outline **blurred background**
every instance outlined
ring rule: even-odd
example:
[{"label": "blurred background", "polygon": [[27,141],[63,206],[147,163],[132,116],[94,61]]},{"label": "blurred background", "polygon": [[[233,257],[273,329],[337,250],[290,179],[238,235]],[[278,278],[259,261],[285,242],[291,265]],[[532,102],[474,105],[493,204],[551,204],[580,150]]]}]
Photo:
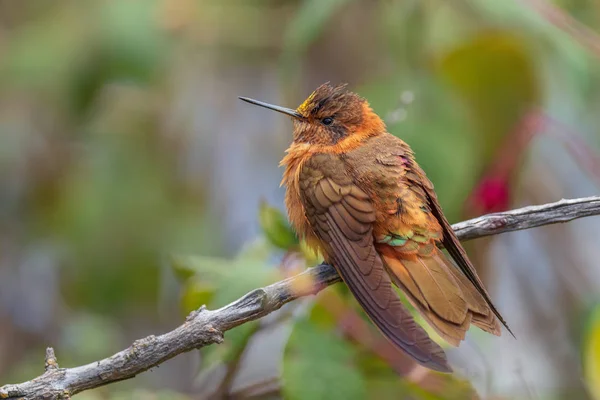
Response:
[{"label": "blurred background", "polygon": [[[512,208],[598,194],[600,182],[600,37],[600,2],[593,0],[106,0],[0,1],[0,384],[27,380],[42,373],[45,346],[54,346],[61,367],[77,366],[109,356],[139,338],[168,331],[181,323],[186,314],[203,304],[216,309],[250,291],[318,262],[298,244],[286,223],[278,163],[290,141],[292,124],[286,117],[238,101],[239,95],[296,108],[321,82],[344,83],[367,98],[388,125],[389,131],[409,142],[433,183],[450,222]],[[341,284],[333,286],[317,296],[296,301],[264,319],[225,333],[225,343],[180,356],[134,379],[77,395],[82,399],[377,399],[600,399],[600,219],[591,218],[467,242],[467,250],[518,339],[492,337],[474,328],[461,348],[447,350],[457,372],[451,376],[431,373],[392,350],[362,314]]]}]

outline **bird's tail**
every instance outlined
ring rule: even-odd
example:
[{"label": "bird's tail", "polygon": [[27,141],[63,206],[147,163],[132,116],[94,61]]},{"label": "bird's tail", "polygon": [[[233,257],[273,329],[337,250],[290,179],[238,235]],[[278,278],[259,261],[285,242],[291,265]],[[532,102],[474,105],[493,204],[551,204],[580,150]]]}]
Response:
[{"label": "bird's tail", "polygon": [[430,254],[423,256],[415,254],[401,254],[392,247],[388,246],[383,246],[379,249],[390,276],[394,282],[406,295],[411,304],[419,311],[424,318],[436,331],[443,338],[452,345],[457,346],[465,337],[467,331],[472,324],[487,332],[500,336],[501,330],[499,322],[485,300],[470,281],[453,265],[439,249],[433,248]]}]

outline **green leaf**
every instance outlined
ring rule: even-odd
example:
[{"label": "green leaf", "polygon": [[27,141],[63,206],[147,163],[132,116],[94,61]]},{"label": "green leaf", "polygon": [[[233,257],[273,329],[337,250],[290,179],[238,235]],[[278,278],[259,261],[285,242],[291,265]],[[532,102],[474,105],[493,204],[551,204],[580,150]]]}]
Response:
[{"label": "green leaf", "polygon": [[276,208],[270,206],[264,201],[260,203],[259,214],[259,222],[262,229],[268,240],[275,246],[282,249],[287,250],[299,243],[287,220],[281,212],[281,211]]},{"label": "green leaf", "polygon": [[321,263],[324,261],[323,257],[319,252],[312,248],[307,244],[306,240],[300,240],[298,248],[298,252],[302,255],[306,262],[306,266],[313,266]]},{"label": "green leaf", "polygon": [[[198,256],[172,256],[171,261],[172,267],[176,275],[183,283],[181,295],[181,307],[186,314],[195,309],[205,304],[212,308],[222,307],[252,290],[266,285],[278,279],[278,271],[269,264],[268,259],[272,252],[272,247],[264,238],[247,244],[234,259]],[[202,371],[196,379],[202,381],[214,368],[235,360],[240,356],[250,339],[258,329],[259,321],[252,321],[237,327],[225,333],[225,342],[219,346],[210,346],[202,349],[203,361]]]},{"label": "green leaf", "polygon": [[284,357],[283,368],[283,394],[285,399],[292,400],[298,399],[327,400],[342,399],[346,400],[366,398],[366,389],[364,380],[355,362],[356,353],[352,345],[333,334],[332,330],[322,329],[317,327],[306,319],[302,319],[296,323]]},{"label": "green leaf", "polygon": [[196,279],[189,279],[184,284],[180,301],[180,305],[185,315],[186,315],[202,306],[210,303],[214,297],[215,287],[207,282]]},{"label": "green leaf", "polygon": [[[249,244],[233,259],[198,256],[172,256],[172,267],[178,277],[185,282],[193,282],[184,286],[182,293],[182,304],[187,312],[192,305],[199,307],[198,301],[207,300],[210,307],[221,307],[237,299],[249,291],[266,285],[275,281],[279,278],[279,273],[268,263],[268,258],[271,253],[269,249],[269,244],[263,239]],[[213,287],[215,292],[209,293]]]},{"label": "green leaf", "polygon": [[178,255],[171,257],[171,265],[177,277],[182,281],[186,281],[193,277],[197,277],[202,280],[209,282],[213,282],[223,278],[227,275],[227,269],[228,265],[231,265],[231,261],[223,258],[200,256],[184,256]]}]

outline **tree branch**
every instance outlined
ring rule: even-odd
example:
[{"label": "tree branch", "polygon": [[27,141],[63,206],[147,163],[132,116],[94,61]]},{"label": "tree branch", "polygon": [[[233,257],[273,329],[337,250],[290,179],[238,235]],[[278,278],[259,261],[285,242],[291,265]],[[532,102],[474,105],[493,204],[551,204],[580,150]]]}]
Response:
[{"label": "tree branch", "polygon": [[[224,307],[213,311],[202,307],[188,316],[184,324],[165,334],[158,336],[151,336],[135,341],[130,347],[107,358],[82,366],[71,368],[59,368],[53,349],[49,348],[46,353],[46,372],[35,379],[19,384],[6,385],[0,388],[0,399],[67,399],[80,392],[119,381],[129,379],[182,353],[223,341],[223,333],[246,322],[258,319],[280,308],[287,303],[301,297],[317,293],[326,287],[341,281],[333,266],[321,264],[293,277],[253,291]],[[600,196],[560,201],[539,206],[531,206],[500,213],[491,214],[452,225],[461,241],[550,224],[566,222],[578,218],[600,214]],[[307,279],[313,285],[306,285]]]},{"label": "tree branch", "polygon": [[600,214],[600,195],[582,198],[572,199],[565,199],[552,203],[536,206],[530,206],[503,212],[490,214],[451,225],[461,242],[481,237],[489,236],[507,232],[522,230],[552,224],[568,222],[578,218],[592,216]]}]

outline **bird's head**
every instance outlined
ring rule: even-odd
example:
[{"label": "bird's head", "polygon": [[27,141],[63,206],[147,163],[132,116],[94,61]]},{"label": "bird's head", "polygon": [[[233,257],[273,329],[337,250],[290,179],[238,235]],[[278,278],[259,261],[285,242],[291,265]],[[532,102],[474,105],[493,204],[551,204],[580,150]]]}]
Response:
[{"label": "bird's head", "polygon": [[364,138],[385,132],[385,125],[378,115],[374,113],[367,101],[358,95],[346,89],[346,85],[331,86],[327,84],[322,84],[295,110],[266,103],[243,97],[239,97],[244,101],[292,116],[294,123],[294,142],[322,147],[334,148],[339,147],[346,147],[351,143],[358,143]]}]

